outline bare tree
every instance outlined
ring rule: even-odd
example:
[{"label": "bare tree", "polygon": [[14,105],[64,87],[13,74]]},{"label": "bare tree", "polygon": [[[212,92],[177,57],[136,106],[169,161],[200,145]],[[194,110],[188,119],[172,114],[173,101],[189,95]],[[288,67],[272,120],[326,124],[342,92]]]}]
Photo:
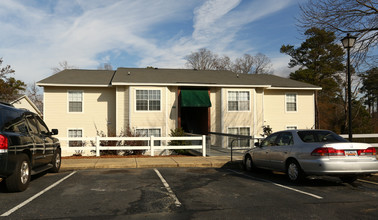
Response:
[{"label": "bare tree", "polygon": [[59,67],[56,67],[52,68],[53,72],[53,74],[55,74],[62,71],[66,69],[73,69],[77,67],[73,66],[70,66],[67,61],[61,61],[63,62],[59,62]]},{"label": "bare tree", "polygon": [[42,93],[40,89],[36,84],[35,81],[34,83],[28,84],[26,92],[26,94],[29,98],[36,106],[42,113],[43,110],[43,97]]},{"label": "bare tree", "polygon": [[98,66],[98,70],[113,70],[113,66],[108,62],[109,63],[103,63]]},{"label": "bare tree", "polygon": [[215,57],[216,59],[214,60],[215,64],[213,65],[215,65],[215,69],[218,70],[231,70],[233,65],[232,61],[231,60],[228,56],[224,56],[219,58]]},{"label": "bare tree", "polygon": [[253,66],[255,62],[254,57],[248,54],[244,54],[244,56],[240,58],[237,58],[234,63],[232,71],[238,73],[246,74],[251,72]]},{"label": "bare tree", "polygon": [[273,72],[272,67],[271,60],[265,55],[261,53],[259,53],[255,56],[254,57],[254,64],[251,69],[251,73],[256,74],[270,74]]},{"label": "bare tree", "polygon": [[214,54],[209,50],[205,48],[201,48],[198,52],[193,52],[189,55],[185,57],[187,61],[186,65],[190,68],[200,70],[215,70],[216,68],[216,61],[218,58],[218,56]]},{"label": "bare tree", "polygon": [[227,56],[220,57],[216,54],[212,53],[209,49],[202,48],[197,52],[192,52],[190,55],[186,56],[187,62],[186,64],[189,68],[201,70],[227,70],[232,71],[236,73],[241,73],[246,74],[250,73],[261,74],[267,74],[272,72],[271,68],[272,66],[270,59],[266,55],[259,53],[255,56],[249,54],[245,54],[243,57],[235,59],[235,63]]},{"label": "bare tree", "polygon": [[340,38],[346,35],[347,32],[357,36],[357,42],[354,48],[353,58],[356,63],[360,63],[362,61],[366,61],[367,58],[371,58],[375,67],[377,64],[376,56],[369,57],[368,55],[370,50],[372,50],[378,46],[378,4],[376,0],[309,0],[308,2],[300,6],[302,12],[298,20],[300,24],[299,26],[305,29],[316,27],[324,29],[334,32]]}]

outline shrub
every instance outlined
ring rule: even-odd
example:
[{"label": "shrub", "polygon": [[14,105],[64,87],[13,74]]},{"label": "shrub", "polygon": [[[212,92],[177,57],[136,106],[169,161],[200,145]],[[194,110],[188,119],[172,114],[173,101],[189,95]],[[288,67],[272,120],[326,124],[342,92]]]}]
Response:
[{"label": "shrub", "polygon": [[[143,141],[134,140],[132,141],[108,141],[104,140],[106,141],[100,141],[100,146],[141,146],[145,145]],[[145,150],[102,150],[100,155],[143,155],[145,152]],[[108,132],[109,135],[107,135],[102,131],[98,131],[96,127],[97,132],[97,136],[104,137],[140,137],[140,135],[133,132],[132,132],[130,128],[128,128],[124,131],[123,131],[118,135],[117,136],[115,132]],[[95,143],[92,143],[93,146],[95,146]]]},{"label": "shrub", "polygon": [[[170,136],[173,137],[178,137],[185,136],[186,133],[185,132],[182,128],[177,128],[173,130],[172,128],[170,131]],[[169,145],[174,146],[190,145],[191,143],[189,141],[183,140],[173,140],[168,143]],[[172,151],[174,152],[181,155],[190,155],[189,151],[187,150],[176,149]]]}]

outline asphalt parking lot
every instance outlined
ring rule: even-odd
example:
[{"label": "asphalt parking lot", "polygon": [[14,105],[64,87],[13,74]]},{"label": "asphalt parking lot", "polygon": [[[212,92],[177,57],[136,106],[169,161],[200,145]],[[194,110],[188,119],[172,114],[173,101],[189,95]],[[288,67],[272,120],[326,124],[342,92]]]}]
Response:
[{"label": "asphalt parking lot", "polygon": [[66,171],[56,174],[43,174],[33,178],[30,187],[23,193],[7,193],[0,186],[0,219],[130,219],[238,219],[242,218],[261,219],[377,219],[378,211],[378,184],[375,179],[356,181],[353,185],[341,183],[338,179],[329,177],[308,179],[300,185],[293,184],[287,181],[284,175],[267,171],[261,171],[253,173],[247,173],[238,169],[218,168],[146,168],[142,169],[101,169],[70,171]]}]

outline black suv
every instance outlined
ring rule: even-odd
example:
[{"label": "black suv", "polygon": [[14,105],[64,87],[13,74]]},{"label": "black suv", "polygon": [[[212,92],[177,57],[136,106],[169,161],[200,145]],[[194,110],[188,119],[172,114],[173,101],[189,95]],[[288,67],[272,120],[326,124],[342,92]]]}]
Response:
[{"label": "black suv", "polygon": [[0,181],[5,179],[5,184],[9,192],[24,191],[28,186],[32,175],[49,170],[52,172],[59,172],[61,161],[61,151],[58,139],[51,136],[58,134],[58,129],[52,129],[51,133],[41,118],[36,114],[26,110],[14,108],[13,106],[2,103],[0,103]]}]

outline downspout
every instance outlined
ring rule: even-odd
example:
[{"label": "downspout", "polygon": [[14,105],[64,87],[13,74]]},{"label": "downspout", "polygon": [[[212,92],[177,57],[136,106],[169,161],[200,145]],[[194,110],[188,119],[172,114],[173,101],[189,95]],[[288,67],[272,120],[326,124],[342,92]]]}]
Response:
[{"label": "downspout", "polygon": [[115,89],[116,93],[116,114],[115,118],[116,128],[116,135],[119,134],[120,134],[119,124],[119,120],[118,120],[119,118],[118,113],[119,99],[118,92],[119,86],[116,86],[116,91]]},{"label": "downspout", "polygon": [[264,104],[265,90],[265,88],[263,88],[262,93],[262,126],[265,126],[265,123],[264,110],[265,105]]},{"label": "downspout", "polygon": [[129,95],[128,100],[129,98],[128,103],[128,107],[129,105],[128,110],[129,111],[128,118],[129,116],[128,121],[128,127],[131,131],[131,117],[132,119],[131,115],[131,111],[132,113],[131,108],[132,105],[131,102],[132,104],[131,99],[131,88],[132,90],[131,86],[129,86],[128,91],[128,97]]},{"label": "downspout", "polygon": [[256,90],[254,87],[253,92],[253,136],[256,136],[256,119],[257,115],[256,110]]},{"label": "downspout", "polygon": [[168,87],[165,87],[165,94],[166,98],[165,111],[166,111],[165,116],[165,136],[169,137],[168,136],[168,114],[169,110],[168,107],[172,108],[169,106],[171,106],[169,101],[168,92]]},{"label": "downspout", "polygon": [[[222,117],[224,117],[223,108],[223,93],[224,89],[222,88],[221,87],[220,96],[220,103],[221,101],[220,106],[220,133],[223,133],[224,131],[223,127],[224,125],[224,121],[223,123],[224,118]],[[223,136],[221,136],[221,148],[223,148]]]}]

